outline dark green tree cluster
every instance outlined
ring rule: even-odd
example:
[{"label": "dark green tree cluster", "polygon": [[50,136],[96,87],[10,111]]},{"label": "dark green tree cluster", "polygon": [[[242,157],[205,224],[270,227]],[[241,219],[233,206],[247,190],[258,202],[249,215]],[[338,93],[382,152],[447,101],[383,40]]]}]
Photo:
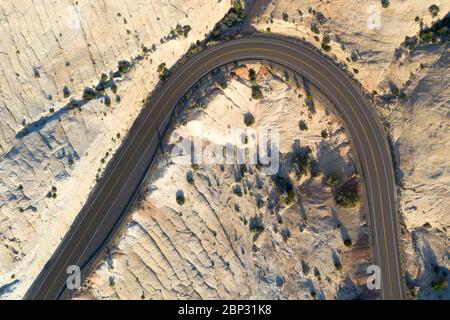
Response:
[{"label": "dark green tree cluster", "polygon": [[223,20],[223,22],[226,26],[231,27],[232,27],[237,24],[242,22],[245,18],[246,14],[242,4],[239,0],[234,1],[234,2],[232,7],[225,16]]},{"label": "dark green tree cluster", "polygon": [[158,64],[157,71],[159,75],[159,78],[164,81],[166,80],[169,75],[170,71],[169,70],[166,66],[166,63],[161,63],[159,66]]}]

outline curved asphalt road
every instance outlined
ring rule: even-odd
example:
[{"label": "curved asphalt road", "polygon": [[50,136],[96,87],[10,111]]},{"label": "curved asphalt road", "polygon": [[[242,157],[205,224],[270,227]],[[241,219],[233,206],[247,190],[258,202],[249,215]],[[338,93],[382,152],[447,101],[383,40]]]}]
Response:
[{"label": "curved asphalt road", "polygon": [[297,41],[284,39],[269,35],[257,35],[228,41],[208,48],[185,62],[169,77],[164,86],[143,110],[136,120],[123,144],[106,169],[104,178],[100,181],[60,245],[27,293],[24,299],[55,299],[67,297],[68,291],[65,284],[67,277],[66,270],[69,265],[79,265],[82,270],[82,278],[86,276],[93,266],[94,259],[113,235],[135,197],[159,148],[159,137],[164,133],[175,106],[190,88],[199,80],[217,67],[240,60],[261,60],[280,64],[304,76],[315,85],[332,101],[344,120],[357,152],[365,184],[365,199],[369,212],[375,263],[380,266],[382,278],[382,299],[404,299],[404,290],[399,259],[397,232],[397,222],[396,195],[392,162],[385,132],[381,126],[371,104],[341,70],[325,58]]}]

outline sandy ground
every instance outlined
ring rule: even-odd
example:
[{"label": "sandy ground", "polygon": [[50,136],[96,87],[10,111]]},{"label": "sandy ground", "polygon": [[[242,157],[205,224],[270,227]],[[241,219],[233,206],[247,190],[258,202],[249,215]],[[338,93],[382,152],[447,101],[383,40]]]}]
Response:
[{"label": "sandy ground", "polygon": [[[163,61],[169,67],[185,53],[193,42],[200,40],[229,9],[229,0],[220,2],[175,0],[170,2],[157,0],[145,1],[100,1],[80,0],[75,4],[71,1],[24,1],[2,1],[0,5],[0,71],[0,215],[0,298],[20,298],[41,269],[64,235],[95,183],[96,179],[125,135],[142,106],[142,102],[158,81],[157,66]],[[102,72],[109,76],[110,71],[116,71],[119,60],[135,61],[134,66],[123,77],[115,78],[117,93],[107,88],[106,93],[110,98],[112,106],[106,106],[104,98],[88,102],[79,109],[67,110],[66,106],[71,98],[80,99],[84,88],[98,85]],[[192,27],[187,37],[181,36],[172,40],[165,39],[177,24]],[[66,85],[69,92],[63,93]]]},{"label": "sandy ground", "polygon": [[[171,134],[157,165],[153,168],[143,199],[137,206],[125,231],[112,247],[109,254],[85,283],[79,298],[112,299],[322,299],[369,297],[374,295],[365,289],[366,267],[371,263],[363,208],[345,209],[337,207],[331,188],[324,185],[324,176],[332,172],[339,174],[343,182],[358,180],[349,142],[341,123],[327,109],[328,102],[315,97],[315,112],[311,112],[306,103],[306,95],[303,79],[265,66],[248,64],[230,72],[223,72],[205,81],[198,92],[193,92],[188,110]],[[226,130],[249,130],[258,128],[275,128],[279,130],[280,140],[281,169],[278,175],[268,176],[255,165],[247,164],[244,171],[239,164],[200,164],[196,166],[178,164],[170,155],[176,143],[182,139],[198,137],[202,127],[204,146],[246,145],[242,140],[227,138]],[[295,156],[309,145],[319,171],[316,177],[307,176],[299,177]],[[249,66],[256,71],[258,82],[263,89],[263,98],[259,100],[252,99],[250,84],[248,80]],[[291,183],[295,191],[295,201],[286,202],[285,183]],[[248,128],[244,123],[244,116],[249,112],[255,117],[255,123]],[[185,204],[177,204],[176,194],[184,193]],[[352,238],[353,245],[350,249],[344,245],[343,238]],[[255,221],[259,221],[265,229],[260,232],[255,231]],[[299,119],[304,121],[308,128],[302,132],[299,128]],[[328,138],[321,137],[322,130],[327,130]],[[185,177],[192,175],[191,183]]]}]

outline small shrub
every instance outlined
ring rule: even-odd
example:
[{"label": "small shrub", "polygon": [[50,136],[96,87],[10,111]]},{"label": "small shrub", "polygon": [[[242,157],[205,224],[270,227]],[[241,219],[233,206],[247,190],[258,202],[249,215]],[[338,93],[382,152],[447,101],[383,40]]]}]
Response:
[{"label": "small shrub", "polygon": [[335,263],[334,265],[336,270],[338,271],[342,271],[342,264],[339,262],[335,262]]},{"label": "small shrub", "polygon": [[240,186],[238,185],[236,185],[233,189],[233,193],[238,196],[241,197],[243,196],[242,190]]},{"label": "small shrub", "polygon": [[34,67],[33,72],[35,78],[40,78],[40,73],[38,69],[36,67],[35,69]]},{"label": "small shrub", "polygon": [[251,217],[249,223],[249,227],[250,231],[255,233],[259,234],[263,232],[265,228],[263,224],[262,219],[258,216],[253,216],[255,217]]},{"label": "small shrub", "polygon": [[192,171],[188,171],[186,174],[186,179],[189,184],[194,184],[194,178],[193,173]]},{"label": "small shrub", "polygon": [[157,67],[157,71],[159,75],[159,78],[164,81],[165,80],[166,80],[169,74],[169,70],[166,66],[166,63],[162,63]]},{"label": "small shrub", "polygon": [[325,180],[326,185],[332,187],[332,186],[336,186],[340,184],[341,184],[342,180],[341,179],[338,175],[333,173],[328,175]]},{"label": "small shrub", "polygon": [[344,240],[344,244],[345,246],[350,248],[351,246],[352,248],[352,240],[348,238],[347,238],[345,239]]},{"label": "small shrub", "polygon": [[321,47],[322,49],[327,52],[330,52],[331,50],[332,49],[330,45],[323,43],[322,42]]},{"label": "small shrub", "polygon": [[262,91],[259,85],[252,85],[252,98],[256,100],[261,99],[263,95],[262,92]]},{"label": "small shrub", "polygon": [[283,20],[283,21],[288,22],[289,18],[289,16],[287,12],[283,12],[282,16]]},{"label": "small shrub", "polygon": [[109,96],[107,94],[104,98],[104,102],[106,106],[110,106],[111,104],[111,100]]},{"label": "small shrub", "polygon": [[88,101],[92,100],[96,98],[96,93],[93,88],[88,87],[84,89],[83,95],[83,99],[84,101]]},{"label": "small shrub", "polygon": [[311,170],[311,150],[312,149],[308,148],[307,152],[303,155],[298,158],[297,160],[297,164],[299,168],[300,174],[300,176],[306,176]]},{"label": "small shrub", "polygon": [[103,83],[108,81],[108,75],[104,73],[103,72],[100,79],[100,83],[101,82]]},{"label": "small shrub", "polygon": [[326,129],[325,129],[321,131],[321,136],[324,140],[325,139],[328,137],[328,133]]},{"label": "small shrub", "polygon": [[234,2],[232,8],[230,9],[223,19],[223,23],[228,27],[232,27],[236,24],[240,23],[244,20],[246,15],[242,3],[238,0]]},{"label": "small shrub", "polygon": [[432,225],[428,222],[427,222],[423,224],[423,227],[427,229],[431,229],[432,227]]},{"label": "small shrub", "polygon": [[114,82],[111,86],[111,89],[114,94],[117,94],[118,88],[117,84],[115,83]]},{"label": "small shrub", "polygon": [[319,34],[320,32],[318,28],[315,24],[312,24],[311,27],[311,31],[316,34]]},{"label": "small shrub", "polygon": [[101,84],[97,85],[96,87],[96,91],[99,96],[103,97],[105,95],[106,91],[106,89],[102,82]]},{"label": "small shrub", "polygon": [[280,231],[280,234],[285,242],[289,239],[291,235],[290,230],[286,227],[284,228]]},{"label": "small shrub", "polygon": [[290,204],[294,202],[296,198],[296,194],[294,189],[292,188],[286,191],[287,196],[285,200],[286,204]]},{"label": "small shrub", "polygon": [[63,94],[64,98],[69,98],[70,96],[70,91],[68,87],[66,86],[64,86],[63,90]]},{"label": "small shrub", "polygon": [[55,111],[55,110],[52,106],[49,110],[50,113],[54,113]]},{"label": "small shrub", "polygon": [[439,10],[439,7],[437,5],[433,4],[434,5],[429,6],[428,10],[432,17],[434,18],[438,16],[440,8]]},{"label": "small shrub", "polygon": [[130,71],[131,67],[131,63],[125,60],[120,60],[118,64],[118,71],[122,74],[124,74]]},{"label": "small shrub", "polygon": [[255,123],[255,119],[253,115],[250,113],[246,113],[244,116],[244,122],[246,126],[251,126]]},{"label": "small shrub", "polygon": [[310,271],[310,267],[308,263],[302,259],[301,261],[301,265],[302,271],[304,275],[308,275],[309,271]]},{"label": "small shrub", "polygon": [[114,288],[115,286],[115,281],[114,276],[109,276],[109,283],[110,287]]},{"label": "small shrub", "polygon": [[390,1],[388,0],[381,0],[381,4],[383,8],[388,8],[390,4]]},{"label": "small shrub", "polygon": [[359,203],[359,199],[358,195],[354,192],[340,192],[336,198],[336,199],[338,206],[345,208],[352,208],[356,207]]},{"label": "small shrub", "polygon": [[177,25],[175,29],[176,30],[172,30],[171,33],[172,36],[176,36],[179,37],[183,35],[186,38],[191,30],[192,29],[190,25],[180,26],[182,25],[178,24]]},{"label": "small shrub", "polygon": [[251,83],[256,85],[256,71],[252,68],[250,68],[249,71],[249,78]]},{"label": "small shrub", "polygon": [[432,287],[435,291],[440,292],[444,291],[447,287],[448,286],[447,281],[448,280],[444,277],[443,277],[436,281],[433,281],[431,284]]},{"label": "small shrub", "polygon": [[299,128],[301,131],[305,131],[309,129],[308,128],[304,120],[300,120],[299,123]]}]

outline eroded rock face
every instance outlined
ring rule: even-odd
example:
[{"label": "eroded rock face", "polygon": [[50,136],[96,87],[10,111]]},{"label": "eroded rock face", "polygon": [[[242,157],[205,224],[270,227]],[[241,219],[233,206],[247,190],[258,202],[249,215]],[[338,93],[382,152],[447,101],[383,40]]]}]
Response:
[{"label": "eroded rock face", "polygon": [[[400,191],[400,213],[404,222],[403,238],[404,266],[408,286],[412,296],[420,298],[449,298],[448,275],[448,245],[450,220],[448,199],[450,191],[448,149],[450,138],[448,128],[449,95],[448,60],[448,40],[442,39],[433,44],[422,41],[419,33],[421,26],[426,29],[449,14],[450,4],[444,1],[389,1],[388,7],[383,7],[380,1],[304,1],[300,4],[286,0],[255,1],[252,25],[258,30],[275,32],[302,38],[322,49],[324,53],[346,65],[349,72],[354,75],[367,91],[371,92],[391,136],[396,160],[397,179]],[[434,18],[428,8],[434,4],[439,7],[439,14]],[[446,288],[436,290],[436,281],[443,280]]]},{"label": "eroded rock face", "polygon": [[[0,69],[0,289],[0,298],[18,298],[22,296],[66,232],[106,164],[125,135],[143,104],[143,100],[158,81],[157,65],[164,62],[168,68],[187,51],[192,43],[203,38],[228,10],[230,3],[226,1],[177,0],[168,2],[160,0],[141,1],[84,1],[71,1],[2,1],[0,5]],[[84,87],[97,87],[93,94],[83,94]],[[170,32],[178,26],[184,32]],[[119,61],[128,61],[130,65],[123,63],[118,67]],[[120,69],[122,74],[109,74]]]},{"label": "eroded rock face", "polygon": [[[358,177],[348,138],[339,120],[330,112],[329,103],[299,77],[271,67],[257,64],[247,64],[236,69],[225,71],[205,80],[199,91],[194,92],[189,101],[187,111],[171,134],[164,153],[152,171],[143,199],[137,206],[126,229],[107,258],[87,280],[79,298],[113,299],[309,299],[314,298],[323,299],[367,297],[372,295],[366,289],[366,267],[371,263],[364,209],[358,205],[349,209],[338,207],[334,197],[339,190],[353,185],[358,189]],[[212,145],[244,147],[252,140],[244,135],[263,128],[278,129],[280,137],[280,169],[277,175],[266,175],[258,164],[221,164],[201,163],[197,165],[180,164],[171,155],[174,145],[185,139],[198,138],[201,133],[204,150]],[[241,129],[243,134],[234,140],[227,135],[227,131]],[[339,179],[332,188],[325,181],[333,172]],[[252,88],[258,85],[263,96],[257,99],[252,98]],[[307,165],[300,166],[301,161],[310,148]],[[354,245],[345,246],[343,241],[350,239]]]}]

